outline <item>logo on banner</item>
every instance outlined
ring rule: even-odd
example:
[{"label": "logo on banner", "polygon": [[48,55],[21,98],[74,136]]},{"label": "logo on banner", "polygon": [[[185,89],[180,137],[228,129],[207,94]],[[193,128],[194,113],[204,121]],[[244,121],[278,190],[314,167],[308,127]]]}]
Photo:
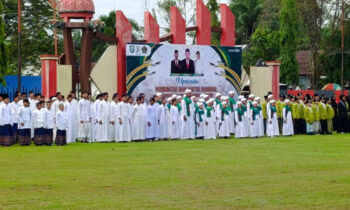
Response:
[{"label": "logo on banner", "polygon": [[149,45],[132,44],[128,44],[129,47],[128,47],[126,51],[127,56],[139,56],[146,57],[150,55],[151,51],[151,49]]}]

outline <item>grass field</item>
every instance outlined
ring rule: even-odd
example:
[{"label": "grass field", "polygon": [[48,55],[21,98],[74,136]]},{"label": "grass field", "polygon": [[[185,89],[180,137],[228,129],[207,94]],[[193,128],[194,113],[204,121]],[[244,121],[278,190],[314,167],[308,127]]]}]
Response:
[{"label": "grass field", "polygon": [[74,144],[64,147],[25,147],[15,146],[7,148],[0,147],[0,209],[105,209],[109,208],[130,209],[140,208],[193,209],[219,208],[224,209],[244,208],[255,209],[346,209],[350,208],[350,135],[334,135],[332,136],[302,136],[239,140],[233,139],[209,141],[176,141],[121,144],[112,143],[108,144]]}]

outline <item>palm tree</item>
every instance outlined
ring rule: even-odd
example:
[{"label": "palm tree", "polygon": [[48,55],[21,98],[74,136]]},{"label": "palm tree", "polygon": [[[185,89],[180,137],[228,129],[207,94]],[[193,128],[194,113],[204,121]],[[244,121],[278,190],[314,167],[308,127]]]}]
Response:
[{"label": "palm tree", "polygon": [[230,7],[236,18],[236,30],[238,33],[238,37],[237,42],[243,44],[247,43],[254,32],[258,25],[258,19],[261,12],[262,6],[261,1],[259,0],[231,0],[229,7]]}]

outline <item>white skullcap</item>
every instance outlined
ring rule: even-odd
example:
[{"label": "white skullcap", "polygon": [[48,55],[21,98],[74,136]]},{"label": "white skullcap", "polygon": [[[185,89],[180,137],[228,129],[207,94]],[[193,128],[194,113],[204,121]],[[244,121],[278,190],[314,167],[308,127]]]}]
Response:
[{"label": "white skullcap", "polygon": [[200,97],[203,98],[204,98],[205,94],[200,94]]},{"label": "white skullcap", "polygon": [[192,96],[191,99],[194,100],[192,99],[196,98],[196,96]]},{"label": "white skullcap", "polygon": [[197,103],[198,108],[199,107],[205,105],[202,103]]},{"label": "white skullcap", "polygon": [[174,98],[170,97],[166,100],[169,102],[173,100],[172,99]]},{"label": "white skullcap", "polygon": [[221,93],[216,93],[216,97],[222,96],[221,95]]},{"label": "white skullcap", "polygon": [[242,105],[242,103],[243,102],[239,101],[238,100],[237,105]]},{"label": "white skullcap", "polygon": [[227,105],[227,102],[223,102],[222,105]]},{"label": "white skullcap", "polygon": [[212,98],[208,100],[208,103],[213,103],[214,102],[214,98],[213,100]]},{"label": "white skullcap", "polygon": [[270,95],[269,94],[268,99],[270,99],[274,96],[272,95]]},{"label": "white skullcap", "polygon": [[237,98],[240,100],[245,97],[241,95]]},{"label": "white skullcap", "polygon": [[177,98],[177,96],[178,95],[174,94],[173,93],[172,98]]},{"label": "white skullcap", "polygon": [[236,93],[234,91],[230,91],[229,93],[230,95]]},{"label": "white skullcap", "polygon": [[53,97],[52,100],[57,100],[57,98],[55,97]]},{"label": "white skullcap", "polygon": [[160,96],[162,96],[162,93],[157,93],[156,95],[159,97]]},{"label": "white skullcap", "polygon": [[256,101],[260,100],[260,97],[256,97],[255,99]]},{"label": "white skullcap", "polygon": [[210,96],[208,95],[204,95],[203,99],[204,98],[208,98]]},{"label": "white skullcap", "polygon": [[250,93],[249,98],[254,98],[255,97],[252,93],[251,95]]},{"label": "white skullcap", "polygon": [[259,104],[255,101],[251,104],[255,105]]},{"label": "white skullcap", "polygon": [[246,102],[247,101],[246,98],[242,98],[241,100],[242,102]]},{"label": "white skullcap", "polygon": [[275,100],[271,100],[270,103],[275,103],[276,101]]},{"label": "white skullcap", "polygon": [[186,89],[185,91],[186,95],[187,93],[191,93],[193,92],[189,89]]},{"label": "white skullcap", "polygon": [[206,101],[202,98],[198,101],[201,102],[202,102],[202,103]]},{"label": "white skullcap", "polygon": [[285,99],[285,103],[289,103],[291,101],[287,99],[286,101]]},{"label": "white skullcap", "polygon": [[177,96],[176,99],[178,100],[183,98],[181,96]]}]

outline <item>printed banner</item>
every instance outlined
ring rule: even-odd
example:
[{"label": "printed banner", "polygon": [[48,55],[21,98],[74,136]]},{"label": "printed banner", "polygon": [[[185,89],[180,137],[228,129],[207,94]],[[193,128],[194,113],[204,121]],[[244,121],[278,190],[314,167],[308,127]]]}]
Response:
[{"label": "printed banner", "polygon": [[205,93],[213,96],[217,91],[226,94],[233,90],[237,96],[241,89],[241,48],[237,47],[206,46],[196,45],[149,44],[130,43],[126,47],[126,76],[127,93],[135,97],[142,93],[149,97],[157,92],[162,92],[166,96],[174,94],[183,94],[184,90],[190,88],[196,96],[201,93]]}]

